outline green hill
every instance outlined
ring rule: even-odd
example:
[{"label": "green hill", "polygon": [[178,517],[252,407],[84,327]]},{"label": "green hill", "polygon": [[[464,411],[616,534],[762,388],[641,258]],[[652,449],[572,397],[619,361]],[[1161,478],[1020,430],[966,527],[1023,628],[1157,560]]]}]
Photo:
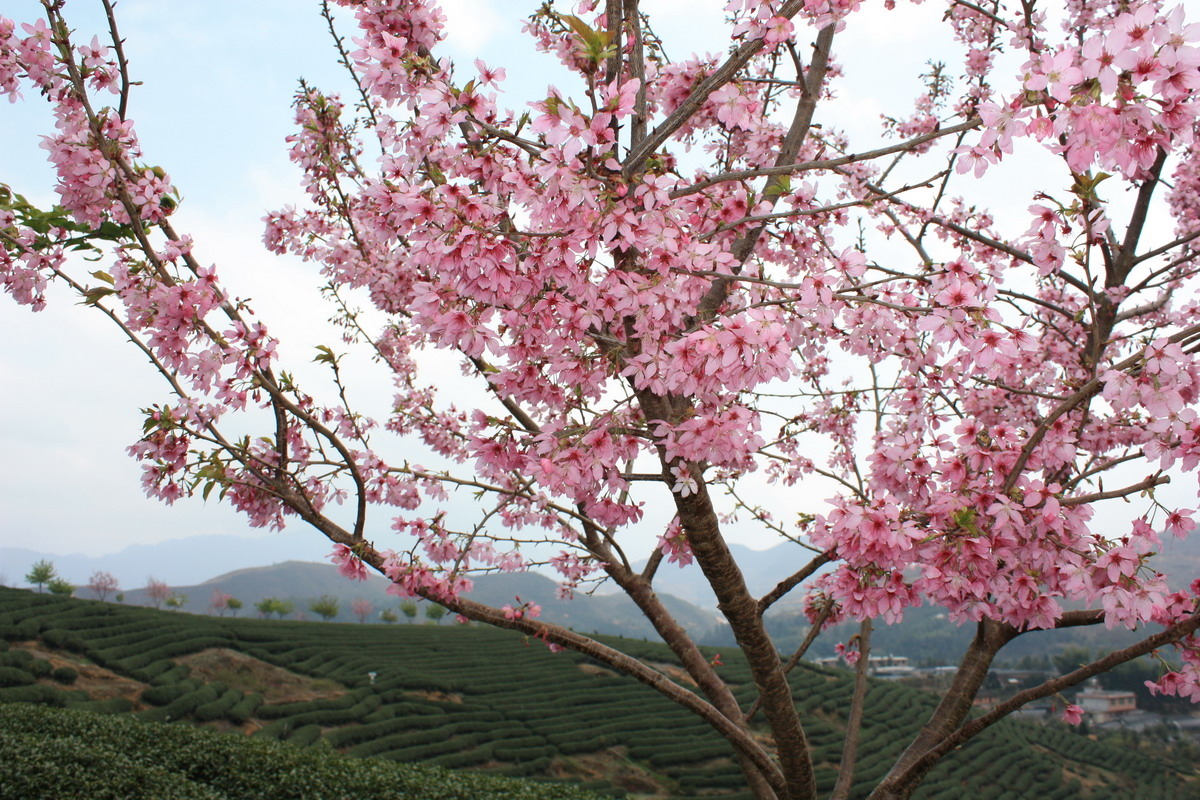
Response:
[{"label": "green hill", "polygon": [[[481,627],[384,626],[203,617],[0,589],[0,635],[8,644],[0,656],[0,699],[118,714],[129,721],[186,722],[244,735],[220,739],[223,748],[245,740],[277,740],[316,752],[330,751],[548,781],[566,781],[607,794],[665,798],[747,798],[726,743],[695,717],[640,684],[571,653],[552,654],[541,644],[504,631]],[[1104,746],[1062,725],[1034,725],[1011,721],[994,727],[942,762],[915,796],[939,800],[970,796],[984,800],[1199,797],[1194,768],[1135,751]],[[933,705],[934,696],[887,682],[872,685],[855,797],[875,783]],[[822,791],[831,790],[851,684],[847,673],[801,667],[791,676],[812,742]],[[754,695],[743,660],[727,650],[721,672],[744,702]],[[674,659],[663,645],[624,639],[619,646],[673,674]],[[8,763],[7,747],[28,747],[8,738],[0,747],[0,763]],[[335,795],[266,793],[261,797],[322,797]]]},{"label": "green hill", "polygon": [[[357,597],[367,600],[375,607],[368,621],[378,622],[378,610],[396,609],[400,598],[387,594],[390,581],[373,574],[365,581],[347,581],[331,564],[296,561],[288,561],[268,566],[242,569],[213,578],[197,585],[172,587],[173,591],[187,597],[181,608],[197,613],[208,613],[213,590],[218,589],[239,598],[244,604],[243,616],[252,615],[254,602],[267,597],[291,601],[298,612],[306,613],[312,600],[323,595],[336,598],[340,607],[334,621],[354,621],[350,606]],[[622,594],[589,596],[583,593],[571,600],[557,597],[558,583],[543,575],[528,572],[477,576],[468,598],[497,607],[514,602],[516,597],[538,603],[542,609],[542,618],[584,632],[600,632],[636,638],[657,638],[656,632],[630,599]],[[680,623],[700,639],[719,629],[720,616],[667,594],[661,598]],[[144,588],[124,592],[127,604],[150,605]]]}]

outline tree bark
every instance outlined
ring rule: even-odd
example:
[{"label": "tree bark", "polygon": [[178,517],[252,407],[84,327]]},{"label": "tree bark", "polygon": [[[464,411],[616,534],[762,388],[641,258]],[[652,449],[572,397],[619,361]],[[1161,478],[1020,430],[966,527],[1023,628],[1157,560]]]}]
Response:
[{"label": "tree bark", "polygon": [[848,800],[853,783],[858,748],[868,686],[868,682],[872,620],[868,618],[861,623],[859,637],[859,657],[856,667],[855,681],[851,705],[847,720],[847,728],[837,780],[830,800]]},{"label": "tree bark", "polygon": [[747,589],[744,578],[721,533],[718,520],[703,480],[697,480],[697,489],[686,497],[675,494],[676,509],[694,557],[718,599],[718,607],[729,623],[737,644],[745,655],[762,702],[762,708],[773,736],[779,761],[786,783],[786,792],[780,800],[808,800],[816,795],[815,778],[809,748],[778,653],[764,626],[757,601]]},{"label": "tree bark", "polygon": [[[683,667],[712,704],[729,719],[745,728],[747,720],[727,684],[721,680],[692,638],[660,601],[648,580],[623,568],[610,557],[606,571],[649,620],[657,633],[678,657]],[[745,753],[735,747],[735,756],[747,780],[747,784],[759,800],[776,800],[777,794],[765,777]]]},{"label": "tree bark", "polygon": [[[1012,628],[986,618],[978,622],[976,634],[965,654],[950,688],[944,695],[928,721],[889,771],[880,787],[887,785],[889,780],[907,771],[929,750],[956,730],[970,711],[974,700],[987,675],[996,653],[1017,634]],[[878,789],[870,797],[875,800],[893,796],[889,794],[880,794]]]}]

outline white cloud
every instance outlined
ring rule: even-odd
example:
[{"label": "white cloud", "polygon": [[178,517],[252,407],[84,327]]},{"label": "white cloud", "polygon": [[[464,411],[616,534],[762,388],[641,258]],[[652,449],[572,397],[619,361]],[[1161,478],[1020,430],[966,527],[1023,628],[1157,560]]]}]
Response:
[{"label": "white cloud", "polygon": [[441,0],[440,6],[447,17],[446,31],[447,35],[446,43],[457,55],[476,56],[496,38],[520,29],[511,14],[501,15],[496,9],[496,3],[491,0]]}]

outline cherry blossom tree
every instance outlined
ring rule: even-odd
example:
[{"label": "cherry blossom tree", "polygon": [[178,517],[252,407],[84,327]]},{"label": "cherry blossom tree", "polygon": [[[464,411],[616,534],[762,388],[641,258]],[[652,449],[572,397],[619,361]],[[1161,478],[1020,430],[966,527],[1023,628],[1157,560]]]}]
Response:
[{"label": "cherry blossom tree", "polygon": [[163,603],[171,598],[173,594],[169,586],[164,582],[156,579],[152,576],[147,578],[147,583],[145,591],[148,599],[155,609],[160,609]]},{"label": "cherry blossom tree", "polygon": [[373,612],[374,608],[373,604],[367,600],[362,598],[358,598],[352,601],[351,607],[352,613],[359,619],[360,623],[365,623],[366,618]]},{"label": "cherry blossom tree", "polygon": [[110,592],[115,592],[119,590],[119,580],[110,572],[97,570],[93,572],[85,586],[89,590],[96,594],[99,600],[104,601]]},{"label": "cherry blossom tree", "polygon": [[223,591],[218,588],[214,588],[210,598],[210,608],[223,618],[225,612],[231,608],[230,601],[234,599],[233,596]]},{"label": "cherry blossom tree", "polygon": [[[835,797],[850,796],[873,624],[895,623],[914,604],[936,604],[976,632],[943,699],[871,797],[907,798],[937,760],[1012,711],[1156,649],[1171,647],[1181,666],[1167,669],[1154,690],[1200,698],[1199,585],[1172,594],[1149,560],[1164,536],[1186,536],[1194,520],[1155,490],[1200,465],[1200,323],[1195,270],[1200,224],[1200,157],[1195,146],[1200,29],[1163,2],[947,2],[943,21],[960,49],[953,62],[931,65],[914,105],[866,139],[827,116],[853,54],[838,50],[843,31],[882,9],[853,0],[729,0],[727,50],[684,58],[655,32],[652,0],[585,0],[568,9],[545,3],[525,24],[535,48],[559,60],[572,79],[524,108],[499,103],[504,68],[442,57],[443,17],[433,0],[340,0],[359,30],[343,37],[326,2],[335,55],[353,75],[358,94],[346,100],[301,83],[290,156],[304,171],[308,203],[268,215],[265,244],[318,265],[347,346],[367,346],[395,383],[394,413],[377,421],[352,405],[338,350],[319,347],[329,387],[303,388],[280,361],[269,330],[172,220],[179,196],[168,173],[141,149],[132,120],[134,78],[117,29],[73,38],[61,0],[43,0],[43,19],[20,25],[0,19],[0,93],[40,95],[52,105],[57,127],[43,142],[58,175],[59,206],[40,210],[12,191],[0,198],[0,281],[17,303],[41,309],[49,280],[68,285],[134,343],[168,381],[171,399],[151,407],[132,454],[144,463],[146,492],[164,501],[214,493],[261,527],[303,522],[334,542],[333,561],[352,580],[380,571],[394,592],[583,653],[647,684],[700,716],[728,740],[755,797],[810,798],[817,792],[811,750],[786,677],[807,648],[781,655],[764,627],[764,614],[785,597],[802,597],[815,635],[841,619],[861,620],[860,633],[841,649],[858,667]],[[472,573],[554,568],[566,594],[597,579],[619,586],[648,618],[690,677],[690,688],[611,646],[540,619],[531,603],[490,607],[468,599]],[[1100,624],[1139,629],[1141,640],[969,716],[990,664],[1007,643],[1033,630]],[[653,590],[658,570],[697,562],[750,668],[758,695],[745,707]],[[793,573],[761,598],[750,594],[727,540],[753,526],[795,543]],[[1027,175],[1031,158],[1039,177],[1015,216],[994,214],[979,179]],[[427,368],[430,350],[458,360],[480,395],[441,398]],[[784,498],[819,482],[833,497],[794,516],[755,496]],[[641,570],[631,549],[650,525],[658,543]],[[389,455],[391,436],[424,451],[423,463]],[[1137,507],[1122,531],[1106,527],[1111,505]],[[451,501],[458,490],[475,497],[474,513]],[[385,321],[370,329],[358,297]]]}]

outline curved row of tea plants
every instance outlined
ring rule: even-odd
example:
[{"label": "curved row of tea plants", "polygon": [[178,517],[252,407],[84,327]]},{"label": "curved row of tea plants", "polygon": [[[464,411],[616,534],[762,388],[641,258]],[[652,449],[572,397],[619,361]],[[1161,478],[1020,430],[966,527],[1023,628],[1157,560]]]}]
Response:
[{"label": "curved row of tea plants", "polygon": [[28,800],[35,797],[52,797],[56,800],[286,800],[318,797],[324,800],[598,800],[595,794],[564,785],[537,784],[481,774],[453,773],[433,767],[349,758],[321,749],[301,749],[274,742],[250,740],[186,726],[143,723],[124,716],[107,716],[21,704],[0,704],[0,763],[4,764],[0,785],[0,800]]},{"label": "curved row of tea plants", "polygon": [[[477,627],[367,626],[204,617],[0,590],[0,637],[41,640],[44,645],[66,648],[118,673],[150,684],[140,697],[150,707],[137,713],[145,720],[248,723],[255,737],[341,750],[353,755],[476,769],[518,776],[578,775],[588,787],[624,795],[620,779],[596,772],[595,759],[633,766],[672,798],[747,797],[727,745],[696,717],[639,684],[572,653],[551,654],[542,644],[502,631]],[[1093,742],[1064,728],[1009,722],[994,727],[939,764],[915,796],[930,800],[1044,798],[1056,800],[1105,796],[1173,800],[1195,795],[1190,770]],[[873,683],[858,764],[856,796],[879,779],[933,706],[933,696],[888,682]],[[206,684],[173,658],[216,647],[227,648],[297,674],[346,688],[341,694],[296,702],[265,703],[261,694],[215,681]],[[851,686],[846,673],[801,666],[790,676],[811,737],[821,791],[833,789]],[[745,661],[727,652],[721,673],[744,703],[754,695]],[[624,641],[620,644],[672,673],[673,657],[663,645]],[[68,692],[44,678],[34,685],[15,688],[47,693],[44,697],[10,698],[65,705]],[[1070,782],[1070,774],[1087,774],[1087,790]]]}]

